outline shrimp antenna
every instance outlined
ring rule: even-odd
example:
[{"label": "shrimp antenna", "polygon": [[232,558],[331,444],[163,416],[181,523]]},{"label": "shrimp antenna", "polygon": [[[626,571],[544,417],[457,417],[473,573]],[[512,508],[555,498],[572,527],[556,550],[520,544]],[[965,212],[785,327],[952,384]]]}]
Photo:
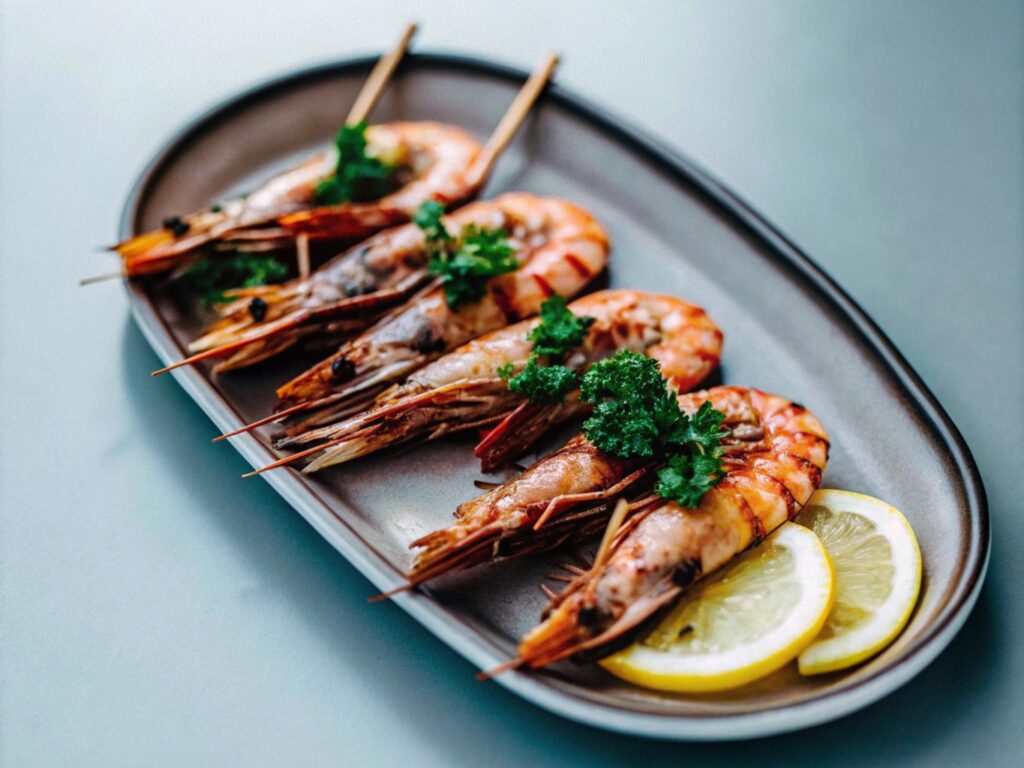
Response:
[{"label": "shrimp antenna", "polygon": [[106,273],[83,278],[79,280],[79,286],[86,286],[97,283],[127,277],[126,273],[122,271],[118,271],[116,272]]},{"label": "shrimp antenna", "polygon": [[559,62],[559,56],[553,52],[547,54],[538,67],[529,77],[504,115],[468,174],[470,182],[475,185],[480,185],[489,175],[496,161],[515,135],[550,79]]},{"label": "shrimp antenna", "polygon": [[484,682],[504,672],[517,668],[526,661],[520,657],[515,657],[490,669],[481,671],[475,676],[477,681]]},{"label": "shrimp antenna", "polygon": [[405,54],[411,41],[417,30],[417,25],[411,22],[405,28],[394,48],[382,55],[371,72],[352,107],[346,120],[346,124],[356,124],[364,121],[379,99],[392,75]]}]

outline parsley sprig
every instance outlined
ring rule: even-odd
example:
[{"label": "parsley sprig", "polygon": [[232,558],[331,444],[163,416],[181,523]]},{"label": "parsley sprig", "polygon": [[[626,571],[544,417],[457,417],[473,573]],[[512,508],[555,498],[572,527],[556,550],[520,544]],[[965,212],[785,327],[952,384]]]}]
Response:
[{"label": "parsley sprig", "polygon": [[582,378],[581,396],[584,401],[594,404],[594,411],[584,424],[584,435],[599,449],[623,458],[647,458],[667,462],[659,471],[654,490],[661,496],[689,508],[697,506],[706,491],[715,486],[724,476],[721,441],[729,434],[723,428],[724,414],[705,401],[694,415],[684,413],[665,381],[655,360],[640,354],[625,350],[592,366]]},{"label": "parsley sprig", "polygon": [[465,226],[457,239],[446,230],[442,218],[445,206],[435,201],[425,201],[413,217],[414,222],[423,230],[430,250],[428,268],[431,274],[443,276],[447,304],[453,311],[484,297],[487,282],[491,277],[515,271],[519,266],[514,250],[509,243],[505,229],[484,230],[472,224]]},{"label": "parsley sprig", "polygon": [[282,282],[289,278],[289,270],[284,264],[272,257],[258,254],[237,253],[231,256],[220,256],[203,259],[188,267],[182,276],[182,283],[188,291],[198,296],[207,305],[226,302],[233,299],[228,293],[232,288],[249,287]]},{"label": "parsley sprig", "polygon": [[553,294],[541,304],[539,315],[541,321],[527,335],[528,340],[533,341],[533,354],[537,356],[560,356],[582,344],[591,325],[595,322],[595,318],[588,316],[578,316],[568,309],[565,297],[558,294]]},{"label": "parsley sprig", "polygon": [[[561,359],[566,353],[582,344],[588,330],[596,318],[575,315],[567,307],[565,298],[555,293],[543,302],[540,309],[540,321],[526,336],[533,344],[531,355],[525,367],[518,375],[512,376],[514,365],[510,363],[498,368],[498,375],[508,380],[509,391],[526,397],[533,403],[553,403],[562,401],[566,394],[579,386],[580,380],[576,372],[564,365],[550,362]],[[541,365],[542,358],[552,364]]]},{"label": "parsley sprig", "polygon": [[566,394],[579,386],[579,378],[575,371],[563,365],[544,366],[539,363],[536,357],[531,357],[519,375],[511,376],[512,363],[498,368],[499,375],[508,380],[508,387],[511,392],[522,395],[534,404],[555,403],[562,401]]},{"label": "parsley sprig", "polygon": [[316,202],[323,205],[335,205],[347,202],[364,202],[381,198],[394,188],[395,167],[367,154],[366,122],[343,126],[336,135],[335,142],[338,152],[337,164],[333,173],[317,185],[314,194]]}]

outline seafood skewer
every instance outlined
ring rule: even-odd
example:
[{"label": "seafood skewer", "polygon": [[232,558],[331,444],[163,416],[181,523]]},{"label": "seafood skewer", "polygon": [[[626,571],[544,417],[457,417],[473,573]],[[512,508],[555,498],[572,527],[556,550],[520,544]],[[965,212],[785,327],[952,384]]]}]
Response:
[{"label": "seafood skewer", "polygon": [[[457,204],[477,194],[496,158],[525,118],[558,62],[551,53],[524,85],[519,98],[512,104],[492,142],[482,151],[478,141],[460,128],[433,122],[399,122],[369,126],[365,130],[366,156],[396,169],[393,177],[398,188],[385,194],[327,204],[318,203],[318,188],[333,177],[339,163],[339,147],[316,154],[290,170],[272,178],[248,196],[226,201],[185,217],[170,217],[163,228],[144,233],[114,246],[122,259],[124,276],[130,277],[165,271],[181,264],[183,259],[198,248],[213,242],[234,242],[247,248],[290,246],[300,234],[312,239],[355,240],[409,220],[425,199]],[[347,126],[359,126],[378,94],[403,53],[409,38],[405,35],[379,76],[369,79],[374,98],[359,96]]]},{"label": "seafood skewer", "polygon": [[[683,518],[704,521],[697,529],[701,536],[714,534],[716,521],[745,520],[761,537],[779,522],[766,513],[770,502],[785,497],[788,512],[794,512],[788,498],[802,505],[818,484],[829,446],[820,425],[808,411],[783,399],[738,387],[716,387],[677,397],[683,411],[692,415],[705,401],[724,413],[730,436],[724,443],[726,478],[705,494],[697,511],[679,511],[683,508],[646,491],[656,467],[651,460],[618,458],[599,450],[582,435],[576,436],[562,449],[531,466],[516,478],[458,507],[456,523],[412,542],[410,548],[419,549],[403,590],[446,573],[496,560],[544,551],[601,532],[608,520],[610,500],[624,496],[634,498],[628,522],[618,532],[616,547],[631,529],[659,509],[655,522],[677,513]],[[754,538],[721,534],[738,549],[751,543]],[[700,560],[703,573],[714,567],[714,559]],[[647,524],[645,530],[655,530],[658,522]],[[712,544],[711,537],[697,541]],[[760,519],[764,529],[754,527]]]},{"label": "seafood skewer", "polygon": [[606,267],[609,244],[606,232],[590,214],[570,202],[555,198],[541,198],[525,193],[509,193],[479,204],[489,217],[488,230],[504,229],[520,266],[515,271],[490,278],[484,286],[482,298],[453,310],[442,285],[432,285],[356,338],[342,345],[339,351],[278,389],[279,413],[255,424],[316,409],[316,414],[290,429],[295,434],[329,423],[361,410],[386,386],[474,338],[536,314],[544,300],[555,293],[570,297],[577,294]]},{"label": "seafood skewer", "polygon": [[729,387],[728,419],[764,433],[757,445],[728,456],[725,479],[705,493],[697,509],[687,509],[674,502],[657,502],[636,513],[618,532],[605,558],[579,577],[550,602],[544,621],[522,639],[516,661],[537,668],[568,657],[597,658],[611,651],[648,617],[678,596],[690,583],[722,566],[747,547],[755,545],[784,522],[793,519],[819,485],[826,464],[828,441],[823,427],[809,411],[786,399],[756,391]]},{"label": "seafood skewer", "polygon": [[[246,229],[272,222],[277,217],[300,209],[313,201],[317,184],[331,173],[338,161],[337,150],[333,149],[309,158],[295,167],[270,179],[245,198],[236,198],[183,217],[174,217],[167,220],[163,228],[138,235],[113,247],[121,257],[124,277],[164,271],[177,265],[183,256],[210,242],[229,237]],[[380,97],[393,72],[404,56],[417,29],[416,24],[408,24],[393,49],[382,55],[368,77],[347,116],[346,125],[355,125],[364,121]],[[394,148],[404,147],[411,151],[423,148],[424,141],[402,142],[403,131],[389,135],[385,126],[381,137],[370,137],[369,145]],[[289,234],[278,230],[277,236]],[[264,238],[269,232],[258,235]]]},{"label": "seafood skewer", "polygon": [[[529,334],[540,322],[535,318],[483,335],[428,365],[378,397],[368,411],[338,423],[300,433],[279,441],[279,447],[320,444],[324,452],[305,469],[310,472],[360,457],[389,446],[475,428],[502,419],[502,424],[483,443],[484,471],[491,471],[505,459],[522,453],[550,427],[589,410],[575,389],[559,401],[532,404],[524,395],[512,391],[496,371],[508,367],[521,371],[531,357]],[[672,297],[632,290],[604,290],[574,301],[567,309],[575,316],[593,318],[580,345],[567,354],[564,366],[577,373],[622,349],[645,353],[659,362],[662,372],[678,390],[686,391],[697,385],[719,364],[723,334],[702,308]]]},{"label": "seafood skewer", "polygon": [[[155,373],[159,373],[209,358],[222,358],[213,370],[218,373],[251,365],[280,353],[304,338],[316,337],[318,341],[339,345],[375,323],[384,313],[407,300],[429,281],[430,248],[423,232],[417,225],[409,223],[376,234],[332,259],[308,277],[281,284],[236,290],[231,293],[237,299],[221,307],[222,318],[188,346],[192,356]],[[461,231],[467,227],[486,228],[505,221],[504,206],[507,195],[492,200],[474,202],[442,218],[449,231]]]}]

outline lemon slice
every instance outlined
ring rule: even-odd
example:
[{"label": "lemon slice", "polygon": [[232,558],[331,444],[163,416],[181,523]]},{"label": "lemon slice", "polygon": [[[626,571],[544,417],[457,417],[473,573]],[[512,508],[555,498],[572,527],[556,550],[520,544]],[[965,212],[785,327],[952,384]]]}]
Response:
[{"label": "lemon slice", "polygon": [[605,669],[618,677],[646,687],[681,692],[717,691],[737,687],[772,672],[795,658],[819,633],[831,609],[833,598],[833,569],[823,545],[810,530],[787,522],[760,546],[743,555],[718,574],[688,590],[668,616],[647,636],[601,662]]},{"label": "lemon slice", "polygon": [[821,634],[798,658],[799,671],[806,675],[830,672],[846,668],[867,659],[889,644],[905,626],[916,603],[921,581],[921,558],[918,543],[910,525],[898,510],[873,497],[846,491],[823,489],[814,494],[797,520],[816,533],[831,556],[836,571],[836,593],[834,606]]}]

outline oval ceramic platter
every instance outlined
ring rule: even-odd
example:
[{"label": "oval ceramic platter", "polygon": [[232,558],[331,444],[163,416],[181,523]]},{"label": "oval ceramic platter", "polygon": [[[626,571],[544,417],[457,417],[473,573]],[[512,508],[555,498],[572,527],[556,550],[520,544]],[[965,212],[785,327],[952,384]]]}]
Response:
[{"label": "oval ceramic platter", "polygon": [[[614,242],[608,284],[671,293],[704,306],[727,333],[721,381],[774,391],[807,405],[821,418],[834,442],[823,485],[878,495],[904,511],[919,535],[926,575],[919,604],[905,633],[879,657],[844,673],[804,680],[790,667],[756,684],[724,694],[689,696],[646,691],[613,678],[594,665],[562,664],[542,672],[514,671],[499,676],[496,683],[553,712],[602,728],[663,738],[730,739],[782,732],[826,721],[867,705],[907,681],[939,653],[965,620],[981,586],[988,554],[989,532],[983,488],[967,447],[940,405],[877,327],[833,281],[750,208],[685,159],[555,85],[551,86],[499,165],[484,195],[513,190],[564,196],[586,206],[609,228]],[[166,217],[192,210],[245,188],[332,138],[374,61],[367,58],[313,68],[267,83],[219,105],[187,126],[159,153],[132,190],[123,215],[122,237],[155,227]],[[309,476],[285,468],[262,476],[382,592],[399,584],[410,561],[408,542],[448,522],[457,504],[479,494],[472,481],[481,478],[470,440],[443,440],[395,457],[387,454]],[[397,596],[395,601],[440,639],[485,670],[511,657],[522,634],[537,622],[545,598],[537,586],[551,569],[550,559],[520,561],[447,577],[427,589]],[[456,55],[409,55],[373,115],[373,120],[434,119],[462,126],[485,138],[527,75],[521,71]],[[214,378],[204,367],[174,371],[180,383],[222,431],[229,431],[270,412],[274,388],[310,362],[308,358]],[[203,321],[155,280],[128,283],[132,309],[142,331],[165,364],[178,360]],[[275,458],[266,432],[232,438],[232,444],[256,468]],[[539,447],[539,455],[565,439],[565,431]]]}]

